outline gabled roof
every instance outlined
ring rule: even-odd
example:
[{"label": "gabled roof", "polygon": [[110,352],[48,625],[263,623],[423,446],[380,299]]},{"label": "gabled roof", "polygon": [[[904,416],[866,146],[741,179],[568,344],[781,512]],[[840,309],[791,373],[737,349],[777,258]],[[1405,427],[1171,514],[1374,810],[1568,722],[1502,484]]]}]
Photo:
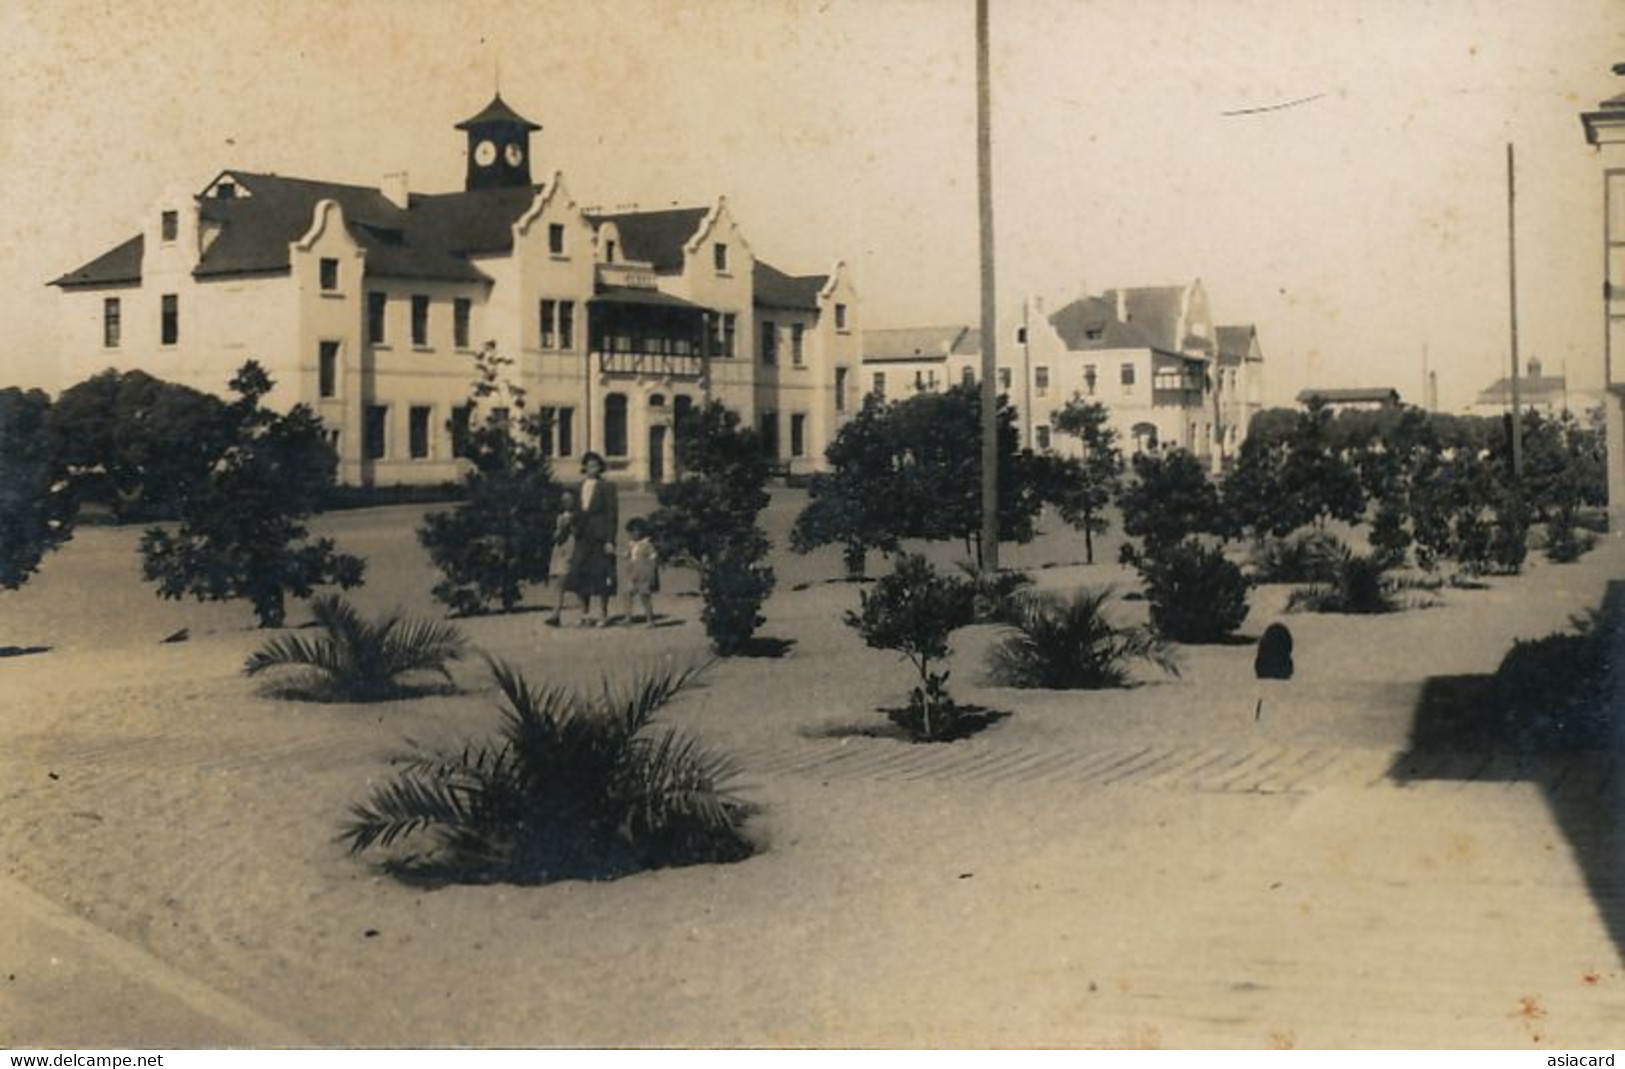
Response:
[{"label": "gabled roof", "polygon": [[1257,332],[1253,324],[1215,326],[1215,341],[1220,356],[1244,360],[1250,355]]},{"label": "gabled roof", "polygon": [[144,245],[144,235],[138,235],[78,268],[55,279],[49,284],[64,287],[113,285],[139,282],[141,277],[141,267]]},{"label": "gabled roof", "polygon": [[1119,321],[1116,316],[1116,303],[1099,297],[1084,297],[1070,303],[1050,315],[1050,322],[1068,350],[1077,351],[1143,348],[1154,348],[1151,336],[1140,326]]},{"label": "gabled roof", "polygon": [[791,276],[759,259],[754,262],[753,277],[754,303],[760,306],[817,311],[819,307],[819,294],[828,281],[828,275]]},{"label": "gabled roof", "polygon": [[697,233],[710,208],[677,208],[672,209],[605,214],[589,214],[585,217],[595,229],[607,222],[614,223],[620,236],[622,253],[625,259],[649,263],[657,273],[665,274],[681,272],[684,262],[684,245]]},{"label": "gabled roof", "polygon": [[478,114],[455,125],[456,129],[467,130],[473,127],[491,124],[511,123],[521,125],[532,131],[540,131],[541,126],[517,114],[502,99],[499,92],[488,105]]},{"label": "gabled roof", "polygon": [[1150,347],[1173,353],[1181,353],[1185,340],[1179,336],[1179,327],[1187,286],[1158,286],[1129,288],[1120,291],[1110,290],[1104,294],[1105,301],[1115,306],[1119,292],[1121,293],[1125,324],[1137,328],[1148,340]]},{"label": "gabled roof", "polygon": [[896,328],[867,330],[863,332],[862,359],[866,362],[942,360],[951,353],[958,355],[979,351],[978,333],[963,324],[930,327]]},{"label": "gabled roof", "polygon": [[[1525,374],[1519,378],[1519,392],[1520,400],[1527,403],[1548,403],[1555,399],[1561,399],[1567,392],[1566,375],[1554,375]],[[1480,393],[1474,403],[1481,405],[1508,405],[1511,401],[1511,377],[1501,377]]]},{"label": "gabled roof", "polygon": [[408,236],[413,244],[461,255],[502,253],[512,249],[512,226],[529,210],[542,186],[520,186],[430,195],[412,194],[406,222]]}]

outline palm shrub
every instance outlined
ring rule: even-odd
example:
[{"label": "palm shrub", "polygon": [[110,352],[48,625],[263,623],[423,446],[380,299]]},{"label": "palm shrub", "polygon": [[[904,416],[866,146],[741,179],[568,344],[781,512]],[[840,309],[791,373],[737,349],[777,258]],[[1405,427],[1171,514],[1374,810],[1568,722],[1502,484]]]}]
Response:
[{"label": "palm shrub", "polygon": [[394,780],[375,789],[367,802],[354,806],[339,838],[355,853],[425,835],[432,841],[428,851],[396,860],[396,871],[463,882],[539,883],[572,878],[605,879],[649,868],[740,860],[753,851],[741,828],[751,809],[733,789],[738,770],[732,759],[707,750],[678,729],[655,730],[652,720],[695,677],[697,669],[665,667],[639,675],[630,685],[583,692],[553,686],[538,688],[503,661],[489,660],[490,669],[502,695],[503,725],[496,740],[409,762]]},{"label": "palm shrub", "polygon": [[922,556],[910,554],[897,559],[893,573],[878,580],[871,589],[862,592],[860,612],[847,611],[845,622],[860,633],[870,648],[892,650],[902,654],[916,670],[920,682],[911,690],[907,706],[892,715],[892,719],[918,741],[937,741],[955,737],[965,712],[951,698],[945,688],[949,673],[932,671],[932,664],[948,656],[948,638],[953,631],[972,622],[972,606],[963,583],[937,573]]},{"label": "palm shrub", "polygon": [[969,602],[971,620],[976,623],[1007,622],[1014,612],[1015,600],[1021,591],[1031,585],[1033,579],[1025,573],[1015,570],[993,570],[963,561],[957,563],[961,574],[959,581]]},{"label": "palm shrub", "polygon": [[1133,661],[1146,661],[1167,672],[1178,676],[1178,666],[1172,648],[1148,627],[1114,626],[1103,610],[1113,591],[1108,588],[1076,591],[1069,599],[1048,593],[1027,592],[1016,598],[1010,623],[1012,632],[989,652],[990,677],[997,684],[1021,688],[1070,689],[1102,689],[1128,687],[1134,682],[1129,666]]},{"label": "palm shrub", "polygon": [[1303,590],[1294,591],[1288,600],[1287,607],[1290,612],[1300,609],[1322,613],[1361,614],[1383,614],[1397,611],[1402,607],[1395,593],[1395,584],[1386,574],[1389,562],[1380,552],[1362,556],[1345,550],[1327,581]]},{"label": "palm shrub", "polygon": [[1218,642],[1235,631],[1246,618],[1248,583],[1239,567],[1227,559],[1220,548],[1207,546],[1196,539],[1188,539],[1147,554],[1138,565],[1146,583],[1152,627],[1165,639],[1187,643]]},{"label": "palm shrub", "polygon": [[1254,542],[1250,554],[1254,581],[1260,583],[1296,583],[1325,581],[1332,577],[1340,561],[1347,553],[1345,545],[1335,535],[1310,527],[1283,538],[1265,537]]},{"label": "palm shrub", "polygon": [[339,595],[321,595],[311,601],[314,619],[323,634],[315,639],[292,633],[272,639],[248,658],[243,669],[250,677],[272,669],[293,668],[304,669],[306,688],[314,695],[334,701],[365,702],[384,700],[410,693],[399,680],[410,673],[434,672],[451,681],[448,663],[461,659],[467,648],[465,637],[455,628],[439,621],[408,621],[397,611],[375,622],[365,619]]}]

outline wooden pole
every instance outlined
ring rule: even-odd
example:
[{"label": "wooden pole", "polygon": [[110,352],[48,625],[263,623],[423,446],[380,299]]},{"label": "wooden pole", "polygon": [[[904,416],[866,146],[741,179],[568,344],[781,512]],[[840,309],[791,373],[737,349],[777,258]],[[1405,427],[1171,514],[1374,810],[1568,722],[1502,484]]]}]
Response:
[{"label": "wooden pole", "polygon": [[1515,206],[1515,161],[1513,144],[1509,142],[1506,147],[1507,169],[1510,337],[1511,371],[1511,443],[1514,480],[1521,480],[1523,473],[1519,353],[1518,338]]},{"label": "wooden pole", "polygon": [[981,313],[981,522],[982,567],[990,571],[998,569],[998,502],[997,337],[992,175],[989,39],[989,0],[976,0],[977,96],[977,157],[979,208]]}]

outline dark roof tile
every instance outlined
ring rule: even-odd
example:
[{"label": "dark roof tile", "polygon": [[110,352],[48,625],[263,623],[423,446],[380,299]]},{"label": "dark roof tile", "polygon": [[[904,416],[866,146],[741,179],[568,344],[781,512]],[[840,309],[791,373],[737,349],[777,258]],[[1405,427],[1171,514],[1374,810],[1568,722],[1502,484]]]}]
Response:
[{"label": "dark roof tile", "polygon": [[113,285],[140,282],[144,247],[144,236],[138,235],[76,269],[54,280],[50,284],[64,287]]},{"label": "dark roof tile", "polygon": [[586,219],[596,228],[607,222],[614,223],[619,233],[624,258],[651,264],[657,273],[674,273],[682,271],[684,260],[684,247],[698,230],[710,208],[679,208],[651,211],[638,211],[609,214],[589,214]]},{"label": "dark roof tile", "polygon": [[818,311],[818,295],[828,281],[828,275],[791,276],[759,259],[755,261],[753,275],[754,303],[758,305],[792,309]]}]

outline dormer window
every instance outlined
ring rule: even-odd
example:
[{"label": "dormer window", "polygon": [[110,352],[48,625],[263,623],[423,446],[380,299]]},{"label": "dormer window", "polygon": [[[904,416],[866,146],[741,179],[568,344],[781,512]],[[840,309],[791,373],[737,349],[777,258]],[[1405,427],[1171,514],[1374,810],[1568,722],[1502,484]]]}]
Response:
[{"label": "dormer window", "polygon": [[1098,341],[1102,339],[1104,334],[1104,328],[1097,327],[1091,328],[1085,330],[1085,339],[1091,341]]},{"label": "dormer window", "polygon": [[728,261],[728,248],[726,244],[718,242],[713,247],[714,269],[720,273],[727,272],[729,268]]},{"label": "dormer window", "polygon": [[161,213],[161,239],[165,242],[172,242],[176,240],[178,235],[178,211],[166,210]]},{"label": "dormer window", "polygon": [[234,199],[236,195],[236,186],[234,182],[226,181],[220,181],[216,187],[216,195],[217,199],[225,200]]},{"label": "dormer window", "polygon": [[565,229],[563,224],[553,223],[548,226],[548,245],[550,255],[561,256],[565,254]]}]

